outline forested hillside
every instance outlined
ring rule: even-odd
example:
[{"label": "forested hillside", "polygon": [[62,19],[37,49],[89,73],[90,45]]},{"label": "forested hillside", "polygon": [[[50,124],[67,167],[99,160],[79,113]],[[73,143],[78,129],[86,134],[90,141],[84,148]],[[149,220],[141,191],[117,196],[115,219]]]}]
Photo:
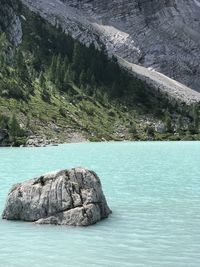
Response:
[{"label": "forested hillside", "polygon": [[[199,139],[199,110],[198,105],[188,106],[168,97],[148,86],[143,82],[131,76],[119,67],[115,58],[109,58],[102,44],[101,51],[97,50],[93,44],[87,47],[76,41],[64,33],[59,25],[52,26],[39,17],[20,5],[12,7],[20,18],[22,25],[23,38],[21,44],[14,45],[7,30],[6,25],[0,20],[1,31],[0,40],[0,143],[4,145],[18,145],[25,144],[30,137],[37,136],[39,138],[52,140],[48,142],[66,142],[72,140],[78,141],[85,140],[134,140]],[[8,6],[9,2],[1,1],[1,5]]]}]

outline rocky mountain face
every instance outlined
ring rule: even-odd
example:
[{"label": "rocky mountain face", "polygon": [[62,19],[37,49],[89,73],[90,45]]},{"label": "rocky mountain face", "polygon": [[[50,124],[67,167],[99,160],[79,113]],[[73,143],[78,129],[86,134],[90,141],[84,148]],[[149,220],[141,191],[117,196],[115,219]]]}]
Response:
[{"label": "rocky mountain face", "polygon": [[12,2],[8,1],[1,0],[0,5],[1,5],[0,14],[0,31],[2,31],[6,32],[9,37],[10,41],[15,45],[18,45],[22,40],[22,30],[20,18],[17,16],[13,8],[13,7],[17,8],[15,2],[15,6],[13,6]]},{"label": "rocky mountain face", "polygon": [[150,0],[119,0],[107,1],[103,0],[99,1],[95,0],[64,0],[60,1],[38,0],[23,0],[21,1],[34,11],[38,12],[45,18],[55,24],[58,23],[62,24],[66,31],[76,38],[87,44],[94,42],[97,44],[103,43],[106,47],[109,53],[116,55],[132,63],[138,64],[148,68],[154,69],[200,92],[199,84],[200,80],[200,68],[199,64],[200,58],[200,0]]}]

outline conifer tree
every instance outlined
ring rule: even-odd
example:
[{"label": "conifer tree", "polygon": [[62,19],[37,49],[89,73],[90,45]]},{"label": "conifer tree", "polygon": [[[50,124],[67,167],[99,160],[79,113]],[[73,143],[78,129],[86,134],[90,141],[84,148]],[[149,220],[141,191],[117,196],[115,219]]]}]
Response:
[{"label": "conifer tree", "polygon": [[70,80],[70,78],[69,69],[67,69],[64,74],[64,79],[63,84],[64,86],[68,85],[68,84]]},{"label": "conifer tree", "polygon": [[61,57],[61,55],[60,53],[57,57],[56,64],[56,77],[55,82],[57,86],[62,86],[64,81],[64,75],[65,71],[64,64]]},{"label": "conifer tree", "polygon": [[20,137],[22,134],[22,130],[18,122],[15,114],[13,114],[8,123],[9,131],[10,136],[12,140],[15,140],[16,137]]},{"label": "conifer tree", "polygon": [[75,82],[78,82],[81,71],[84,70],[85,66],[84,58],[84,54],[82,50],[81,45],[79,42],[76,42],[74,48],[72,62],[72,69],[75,73]]},{"label": "conifer tree", "polygon": [[197,133],[199,132],[199,111],[198,107],[194,105],[193,108],[193,112],[192,110],[193,115],[192,113],[193,118],[193,122],[194,132]]},{"label": "conifer tree", "polygon": [[30,79],[28,69],[26,65],[26,64],[23,53],[22,52],[20,49],[17,49],[15,53],[15,61],[16,71],[21,80],[28,82],[30,82]]},{"label": "conifer tree", "polygon": [[177,131],[180,133],[183,128],[183,122],[182,117],[180,114],[177,119]]},{"label": "conifer tree", "polygon": [[50,81],[52,81],[54,83],[56,79],[57,62],[57,59],[56,55],[53,55],[51,63],[49,70],[49,77]]},{"label": "conifer tree", "polygon": [[6,50],[8,49],[8,45],[9,45],[5,34],[3,33],[1,34],[0,35],[0,66],[2,67],[6,60]]},{"label": "conifer tree", "polygon": [[166,131],[168,132],[172,132],[173,128],[172,130],[172,121],[169,113],[168,110],[165,114],[165,123]]},{"label": "conifer tree", "polygon": [[87,78],[87,74],[83,69],[80,75],[79,80],[80,85],[86,85],[88,80]]},{"label": "conifer tree", "polygon": [[45,82],[46,84],[46,79],[45,79],[43,71],[41,71],[39,78],[39,83],[41,88],[44,88],[46,86]]}]

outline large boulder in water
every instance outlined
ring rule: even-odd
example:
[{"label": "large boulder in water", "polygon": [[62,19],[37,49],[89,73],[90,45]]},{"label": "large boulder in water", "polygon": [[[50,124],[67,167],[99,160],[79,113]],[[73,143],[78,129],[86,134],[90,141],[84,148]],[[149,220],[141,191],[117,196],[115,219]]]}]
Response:
[{"label": "large boulder in water", "polygon": [[74,168],[69,170],[63,170],[49,173],[15,185],[10,190],[5,208],[2,217],[9,220],[20,220],[44,224],[72,225],[75,226],[85,226],[93,224],[108,216],[111,212],[108,206],[102,190],[100,179],[94,172],[83,168]]}]

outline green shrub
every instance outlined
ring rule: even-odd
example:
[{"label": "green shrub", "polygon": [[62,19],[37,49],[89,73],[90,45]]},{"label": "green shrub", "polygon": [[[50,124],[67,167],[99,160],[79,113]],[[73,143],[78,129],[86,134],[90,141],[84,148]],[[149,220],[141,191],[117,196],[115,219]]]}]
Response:
[{"label": "green shrub", "polygon": [[146,134],[149,136],[154,136],[155,130],[154,132],[154,127],[150,126],[147,126],[146,129]]}]

